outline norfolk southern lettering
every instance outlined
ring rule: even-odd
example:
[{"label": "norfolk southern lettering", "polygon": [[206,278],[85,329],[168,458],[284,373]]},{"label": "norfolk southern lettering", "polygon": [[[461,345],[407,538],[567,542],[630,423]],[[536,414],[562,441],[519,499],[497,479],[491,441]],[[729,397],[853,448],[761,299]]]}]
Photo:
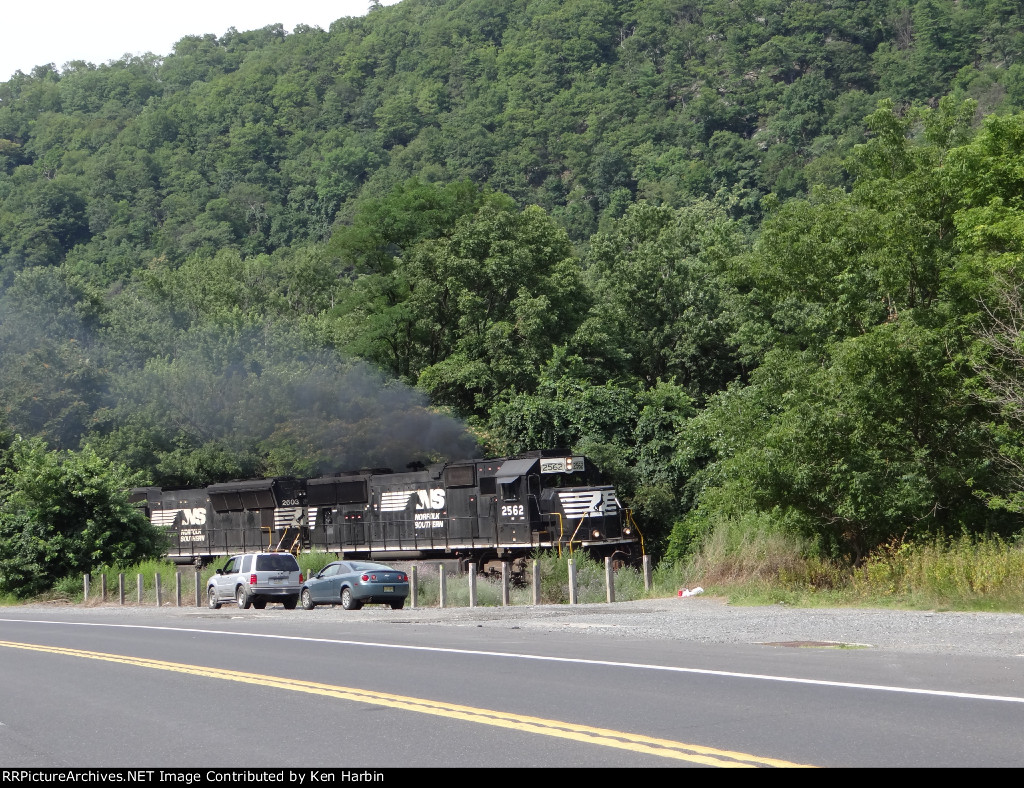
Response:
[{"label": "norfolk southern lettering", "polygon": [[539,450],[510,457],[446,462],[398,473],[388,469],[350,471],[314,478],[280,477],[222,483],[199,489],[136,488],[131,499],[146,512],[152,523],[165,529],[171,538],[170,558],[180,563],[206,563],[218,557],[247,551],[320,549],[354,559],[393,560],[456,558],[465,565],[527,558],[536,549],[582,549],[597,559],[610,556],[626,561],[639,560],[643,546],[629,510],[623,507],[615,490],[588,458],[558,450]]}]

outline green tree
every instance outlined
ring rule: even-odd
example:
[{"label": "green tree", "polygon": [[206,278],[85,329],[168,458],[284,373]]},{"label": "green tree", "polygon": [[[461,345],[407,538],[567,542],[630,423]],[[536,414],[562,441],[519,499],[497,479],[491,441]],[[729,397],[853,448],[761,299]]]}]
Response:
[{"label": "green tree", "polygon": [[351,224],[337,227],[326,248],[327,254],[341,259],[343,266],[359,274],[390,273],[394,267],[394,259],[419,242],[449,235],[454,229],[458,219],[477,210],[486,199],[502,199],[496,195],[488,195],[478,187],[466,181],[445,185],[425,183],[417,179],[411,179],[392,190],[382,199],[364,201]]},{"label": "green tree", "polygon": [[[373,363],[427,392],[435,404],[453,407],[459,414],[485,416],[490,402],[503,390],[532,391],[540,366],[550,357],[553,347],[570,336],[585,314],[587,304],[579,269],[566,233],[542,210],[534,205],[519,212],[506,197],[492,195],[475,211],[441,233],[427,215],[430,236],[417,229],[406,247],[396,245],[382,258],[376,250],[370,256],[379,271],[357,279],[347,300],[337,309],[337,319],[324,328],[343,349]],[[372,234],[359,244],[373,251],[381,247],[368,242]]]},{"label": "green tree", "polygon": [[409,308],[420,355],[417,385],[436,403],[451,406],[460,414],[483,416],[496,395],[504,390],[532,391],[541,364],[551,356],[552,348],[567,339],[579,324],[586,307],[586,295],[580,280],[580,267],[566,234],[541,208],[532,205],[520,212],[486,205],[468,221],[462,222],[449,241],[421,245],[403,262],[410,287]]},{"label": "green tree", "polygon": [[972,487],[986,482],[988,464],[979,440],[979,406],[966,389],[962,370],[949,363],[946,351],[956,340],[950,332],[926,329],[905,317],[896,323],[883,325],[864,335],[833,344],[823,357],[774,350],[752,376],[751,385],[715,399],[713,421],[705,422],[721,462],[713,471],[724,479],[742,479],[747,504],[759,512],[783,511],[830,553],[859,562],[873,548],[893,537],[1000,527],[997,519],[986,514]]},{"label": "green tree", "polygon": [[952,278],[962,294],[966,309],[976,313],[976,319],[969,322],[978,341],[970,358],[979,378],[976,390],[980,399],[991,407],[989,451],[1002,473],[1002,484],[985,492],[991,506],[1019,513],[1024,511],[1024,396],[1024,338],[1020,335],[1024,319],[1022,292],[1024,241],[1024,178],[1019,167],[1024,150],[1024,115],[988,118],[981,133],[967,145],[950,151],[947,177],[950,191],[959,199],[955,221],[961,258]]},{"label": "green tree", "polygon": [[86,573],[104,566],[124,567],[141,560],[157,557],[164,552],[163,535],[150,524],[142,512],[128,502],[128,490],[140,482],[127,468],[110,463],[88,448],[79,452],[49,451],[41,440],[16,440],[11,447],[0,477],[0,591],[23,598],[44,592],[67,575]]},{"label": "green tree", "polygon": [[859,177],[850,194],[834,190],[773,208],[747,266],[747,320],[740,332],[764,353],[747,386],[736,385],[717,396],[688,429],[694,457],[711,457],[709,465],[694,468],[699,507],[677,531],[676,544],[685,543],[696,522],[726,523],[766,517],[802,532],[831,554],[858,561],[887,539],[961,529],[1008,532],[1016,527],[1015,519],[983,509],[981,498],[1000,483],[985,449],[988,429],[967,356],[969,338],[965,330],[977,311],[970,271],[978,271],[958,250],[956,210],[971,188],[965,168],[983,185],[998,169],[963,167],[967,160],[955,146],[965,138],[971,107],[941,103],[938,111],[915,109],[900,117],[885,105],[868,120],[877,135],[858,152]]},{"label": "green tree", "polygon": [[732,308],[733,288],[728,279],[727,263],[740,252],[742,237],[738,225],[726,216],[724,209],[702,201],[686,208],[674,209],[641,203],[633,205],[622,219],[592,239],[584,262],[587,280],[596,297],[584,332],[592,343],[596,325],[610,334],[608,341],[624,361],[624,367],[609,366],[609,374],[625,374],[651,388],[656,381],[674,379],[698,400],[720,389],[741,373],[730,336],[735,330]]}]

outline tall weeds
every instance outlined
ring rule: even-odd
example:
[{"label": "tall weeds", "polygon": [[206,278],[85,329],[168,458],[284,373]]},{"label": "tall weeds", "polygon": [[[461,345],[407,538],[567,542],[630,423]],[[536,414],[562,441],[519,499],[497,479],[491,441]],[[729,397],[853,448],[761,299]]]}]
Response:
[{"label": "tall weeds", "polygon": [[983,537],[962,536],[949,538],[940,536],[928,541],[914,543],[895,541],[877,550],[852,577],[852,591],[859,598],[876,600],[880,598],[895,599],[916,607],[986,610],[1024,610],[1024,550],[1019,543],[1005,541],[997,536]]},{"label": "tall weeds", "polygon": [[[191,566],[181,566],[165,561],[151,560],[123,569],[104,567],[94,570],[89,576],[89,597],[85,600],[85,581],[82,575],[65,577],[56,583],[50,594],[44,595],[44,599],[76,603],[103,604],[102,591],[105,582],[107,603],[119,603],[121,581],[123,584],[125,605],[155,605],[157,600],[157,576],[160,584],[160,600],[162,605],[177,605],[179,591],[182,606],[195,606],[195,569]],[[212,572],[212,566],[200,571],[199,590],[200,604],[205,604],[205,581]]]},{"label": "tall weeds", "polygon": [[702,579],[702,586],[739,604],[787,603],[804,606],[839,605],[883,606],[936,609],[1024,611],[1024,546],[995,537],[964,535],[956,537],[937,536],[920,542],[894,541],[872,552],[859,568],[820,556],[812,544],[785,530],[720,528],[708,535],[700,549],[676,574]]},{"label": "tall weeds", "polygon": [[[540,568],[540,604],[566,604],[570,603],[569,584],[569,554],[559,555],[549,552],[538,552],[531,558]],[[577,552],[572,558],[576,572],[577,600],[580,604],[607,602],[605,564]],[[613,574],[614,597],[617,602],[651,596],[645,590],[641,572],[635,567],[620,567]],[[424,607],[437,606],[440,599],[440,579],[437,564],[428,564],[418,569],[417,604]],[[456,607],[469,605],[469,580],[465,575],[451,574],[445,578],[446,605]],[[476,605],[481,606],[500,606],[502,602],[501,583],[499,579],[478,575],[476,586]],[[533,605],[533,571],[530,565],[525,574],[525,584],[509,588],[509,605]]]}]

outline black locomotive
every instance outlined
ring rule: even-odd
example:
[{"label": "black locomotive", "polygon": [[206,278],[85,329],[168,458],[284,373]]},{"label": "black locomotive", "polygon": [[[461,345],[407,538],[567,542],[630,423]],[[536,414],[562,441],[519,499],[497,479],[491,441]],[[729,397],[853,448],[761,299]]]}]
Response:
[{"label": "black locomotive", "polygon": [[553,450],[541,450],[504,458],[445,462],[401,473],[385,469],[361,470],[308,479],[285,477],[222,483],[199,489],[165,490],[154,486],[132,490],[132,500],[143,507],[153,523],[166,529],[170,538],[169,556],[176,562],[204,564],[218,556],[258,550],[323,550],[348,557],[384,560],[458,559],[462,565],[528,557],[534,550],[584,551],[597,558],[611,556],[628,562],[643,553],[640,535],[628,509],[623,508],[614,489],[586,457]]}]

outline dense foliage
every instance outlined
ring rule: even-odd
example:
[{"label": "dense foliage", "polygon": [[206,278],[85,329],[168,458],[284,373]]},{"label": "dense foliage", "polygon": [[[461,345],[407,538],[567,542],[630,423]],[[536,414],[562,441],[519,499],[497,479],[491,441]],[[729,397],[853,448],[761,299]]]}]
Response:
[{"label": "dense foliage", "polygon": [[[0,404],[10,431],[89,458],[113,457],[157,484],[198,484],[235,477],[325,471],[562,446],[586,452],[614,477],[658,556],[681,557],[715,528],[789,529],[827,555],[855,562],[894,537],[961,532],[1015,534],[1024,526],[1024,389],[1020,279],[1024,228],[1024,21],[1009,0],[494,0],[405,0],[321,30],[279,28],[184,38],[169,55],[40,67],[0,85]],[[6,528],[39,516],[13,493],[5,504]]]},{"label": "dense foliage", "polygon": [[124,466],[116,466],[93,452],[49,452],[40,440],[14,441],[0,472],[0,593],[24,597],[49,589],[55,582],[71,574],[86,573],[99,566],[125,567],[143,559],[163,554],[162,536],[141,512],[128,502],[128,489],[134,478]]}]

